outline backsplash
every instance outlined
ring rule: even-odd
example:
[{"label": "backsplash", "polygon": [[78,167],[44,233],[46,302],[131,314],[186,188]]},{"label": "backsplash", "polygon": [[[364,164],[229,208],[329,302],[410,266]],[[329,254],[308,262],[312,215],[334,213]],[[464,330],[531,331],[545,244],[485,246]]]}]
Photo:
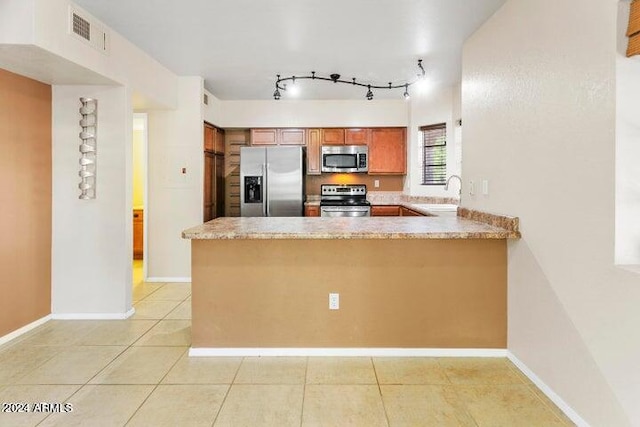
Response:
[{"label": "backsplash", "polygon": [[[320,184],[363,184],[367,186],[367,191],[371,192],[372,190],[386,192],[402,192],[404,184],[404,176],[395,176],[373,175],[354,173],[347,174],[345,173],[327,173],[320,175],[306,175],[306,195],[320,195]],[[375,180],[379,180],[379,188],[374,188]]]},{"label": "backsplash", "polygon": [[402,191],[372,191],[368,190],[367,199],[373,204],[388,204],[386,205],[400,204],[400,202],[405,202],[417,204],[459,204],[459,199],[448,197],[415,196],[409,196],[402,193]]}]

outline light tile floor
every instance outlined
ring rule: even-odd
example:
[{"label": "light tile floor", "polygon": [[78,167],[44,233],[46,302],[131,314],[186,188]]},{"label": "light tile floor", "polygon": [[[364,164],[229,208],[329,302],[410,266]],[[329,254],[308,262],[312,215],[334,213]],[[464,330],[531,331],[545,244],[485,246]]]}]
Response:
[{"label": "light tile floor", "polygon": [[563,426],[574,425],[506,358],[427,358],[253,357],[189,358],[187,352],[190,341],[190,286],[186,284],[152,284],[139,281],[134,287],[136,314],[132,319],[117,321],[51,321],[0,348],[0,402],[27,402],[71,403],[74,411],[63,413],[36,412],[22,413],[0,412],[0,426],[365,426]]}]

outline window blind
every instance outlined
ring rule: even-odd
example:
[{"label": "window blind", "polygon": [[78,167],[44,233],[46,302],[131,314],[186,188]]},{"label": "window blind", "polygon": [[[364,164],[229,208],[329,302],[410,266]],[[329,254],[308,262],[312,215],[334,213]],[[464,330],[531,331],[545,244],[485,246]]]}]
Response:
[{"label": "window blind", "polygon": [[446,123],[432,125],[419,127],[423,138],[423,162],[422,185],[444,185],[446,182]]}]

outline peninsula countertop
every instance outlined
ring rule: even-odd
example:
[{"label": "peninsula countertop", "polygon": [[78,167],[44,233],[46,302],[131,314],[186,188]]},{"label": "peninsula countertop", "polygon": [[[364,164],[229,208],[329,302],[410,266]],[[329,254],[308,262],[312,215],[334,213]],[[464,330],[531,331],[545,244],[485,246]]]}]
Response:
[{"label": "peninsula countertop", "polygon": [[515,227],[503,228],[490,223],[467,219],[460,216],[432,217],[375,217],[353,218],[309,217],[222,217],[183,231],[182,237],[186,239],[202,240],[211,239],[253,239],[257,240],[274,239],[504,239],[519,238],[520,234],[517,229],[517,218],[503,216],[515,224]]}]

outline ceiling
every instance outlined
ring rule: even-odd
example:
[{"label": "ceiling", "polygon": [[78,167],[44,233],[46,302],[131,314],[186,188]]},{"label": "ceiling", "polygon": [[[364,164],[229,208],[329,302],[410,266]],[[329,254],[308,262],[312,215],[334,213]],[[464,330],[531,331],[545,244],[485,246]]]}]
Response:
[{"label": "ceiling", "polygon": [[[205,88],[222,100],[247,99],[272,99],[276,76],[307,75],[314,71],[319,75],[338,73],[348,80],[355,76],[358,82],[382,85],[392,82],[398,84],[414,79],[418,71],[417,60],[423,59],[427,80],[432,85],[452,85],[460,80],[462,43],[503,4],[506,0],[334,0],[312,1],[290,0],[188,0],[178,1],[156,0],[135,1],[127,0],[73,0],[178,75],[185,76],[199,75],[205,79]],[[300,83],[299,99],[364,99],[367,89],[321,81],[304,81]],[[374,91],[375,98],[399,99],[402,95],[403,89]],[[292,97],[289,91],[283,94],[283,99]]]}]

